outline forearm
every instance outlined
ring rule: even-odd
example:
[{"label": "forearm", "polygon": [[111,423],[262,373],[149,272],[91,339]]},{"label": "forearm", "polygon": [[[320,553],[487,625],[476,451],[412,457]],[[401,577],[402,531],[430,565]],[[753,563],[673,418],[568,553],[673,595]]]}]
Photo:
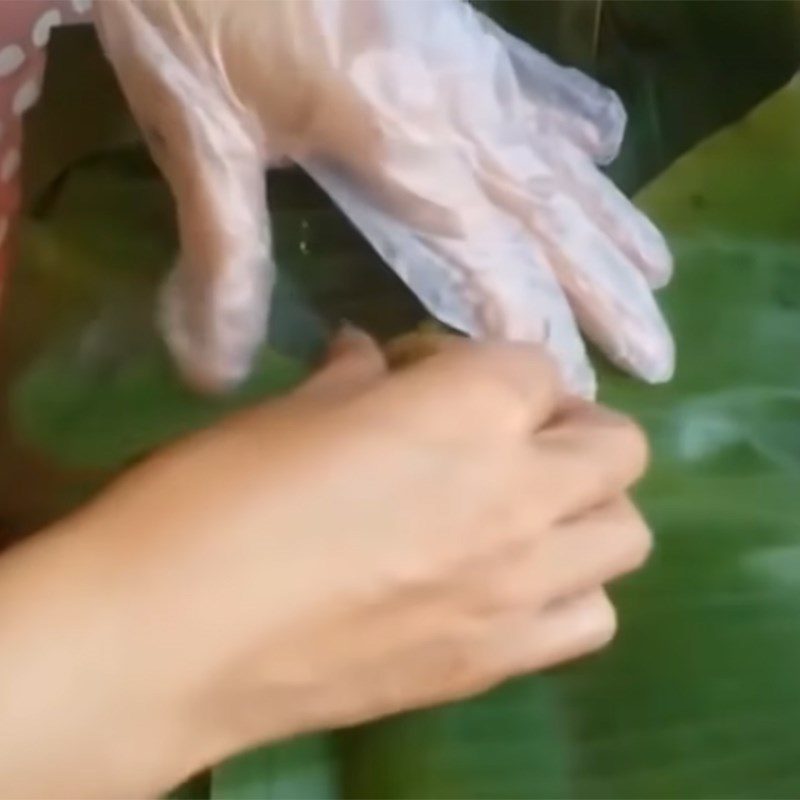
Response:
[{"label": "forearm", "polygon": [[147,655],[137,651],[142,638],[131,635],[130,602],[115,579],[114,551],[91,528],[85,515],[79,515],[24,543],[0,557],[0,797],[129,797],[155,794],[181,779],[192,766],[182,767],[182,737],[151,683],[154,675],[147,665]]}]

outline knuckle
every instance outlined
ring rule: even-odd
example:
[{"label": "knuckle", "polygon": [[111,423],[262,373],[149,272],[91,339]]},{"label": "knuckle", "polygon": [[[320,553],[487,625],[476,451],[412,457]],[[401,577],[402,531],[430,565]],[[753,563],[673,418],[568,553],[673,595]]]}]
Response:
[{"label": "knuckle", "polygon": [[529,430],[534,407],[555,406],[555,398],[560,392],[560,381],[559,372],[555,363],[541,346],[523,343],[485,344],[482,356],[488,373],[492,375],[500,405],[509,421],[524,426],[524,430]]},{"label": "knuckle", "polygon": [[487,589],[487,609],[493,613],[515,610],[530,604],[532,592],[530,580],[525,581],[516,576],[510,577],[502,576],[495,579]]},{"label": "knuckle", "polygon": [[530,430],[532,418],[540,407],[545,410],[554,405],[556,396],[560,393],[558,371],[552,359],[538,346],[525,344],[490,342],[461,342],[442,350],[428,359],[424,368],[436,373],[438,384],[446,384],[449,393],[458,396],[460,413],[500,431],[517,433]]},{"label": "knuckle", "polygon": [[459,387],[462,401],[468,403],[477,417],[488,423],[492,423],[502,429],[521,430],[526,427],[530,412],[523,393],[510,382],[502,380],[495,369],[486,364],[477,363],[467,376],[466,374]]}]

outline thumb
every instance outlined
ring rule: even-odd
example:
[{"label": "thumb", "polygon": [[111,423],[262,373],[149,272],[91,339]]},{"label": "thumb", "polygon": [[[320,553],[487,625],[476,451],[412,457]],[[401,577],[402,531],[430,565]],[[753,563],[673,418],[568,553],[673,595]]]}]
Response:
[{"label": "thumb", "polygon": [[375,383],[388,373],[386,360],[379,346],[373,338],[359,328],[345,324],[331,342],[324,361],[319,370],[294,393],[295,398],[309,398],[315,401],[333,401],[354,396]]}]

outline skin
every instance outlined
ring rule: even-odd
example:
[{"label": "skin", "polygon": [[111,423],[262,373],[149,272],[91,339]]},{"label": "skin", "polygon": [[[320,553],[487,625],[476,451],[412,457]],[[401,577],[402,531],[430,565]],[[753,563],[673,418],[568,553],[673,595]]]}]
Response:
[{"label": "skin", "polygon": [[626,494],[646,466],[646,440],[632,421],[609,410],[566,398],[551,362],[537,348],[430,338],[416,351],[406,342],[392,353],[392,369],[369,337],[345,330],[318,375],[289,397],[252,408],[161,452],[117,481],[88,507],[0,557],[0,797],[155,797],[193,772],[252,745],[473,695],[517,674],[535,671],[594,651],[611,641],[617,621],[604,584],[642,565],[650,548],[650,532]]}]

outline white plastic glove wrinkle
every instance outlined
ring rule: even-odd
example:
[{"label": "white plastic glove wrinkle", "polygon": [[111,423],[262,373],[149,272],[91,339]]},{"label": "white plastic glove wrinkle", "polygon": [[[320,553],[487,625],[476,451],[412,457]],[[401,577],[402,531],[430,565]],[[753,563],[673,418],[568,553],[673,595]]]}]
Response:
[{"label": "white plastic glove wrinkle", "polygon": [[229,87],[214,51],[205,49],[192,37],[180,38],[174,43],[163,38],[164,29],[150,25],[139,4],[114,2],[114,14],[100,14],[102,40],[115,55],[117,68],[128,77],[122,86],[157,163],[167,179],[175,197],[182,251],[175,269],[164,286],[159,319],[173,353],[191,383],[204,390],[230,386],[247,376],[253,352],[267,324],[267,299],[273,283],[269,221],[264,203],[264,149],[256,116],[241,105]]},{"label": "white plastic glove wrinkle", "polygon": [[[586,153],[598,164],[609,164],[615,159],[621,146],[627,119],[625,109],[613,91],[599,84],[576,69],[562,67],[503,29],[487,17],[481,15],[481,25],[504,46],[515,74],[526,95],[524,112],[532,133],[549,133],[566,138]],[[540,113],[543,107],[547,113]]]},{"label": "white plastic glove wrinkle", "polygon": [[165,295],[163,323],[167,339],[186,376],[203,388],[221,388],[243,378],[264,335],[274,270],[264,192],[264,167],[288,158],[309,171],[436,318],[471,335],[546,343],[573,391],[591,397],[596,384],[577,325],[620,366],[649,381],[667,380],[673,369],[672,339],[650,291],[669,280],[672,259],[660,233],[594,166],[614,158],[624,131],[625,113],[615,94],[575,70],[560,67],[458,0],[247,0],[116,0],[95,5],[103,43],[176,198],[182,253]]}]

